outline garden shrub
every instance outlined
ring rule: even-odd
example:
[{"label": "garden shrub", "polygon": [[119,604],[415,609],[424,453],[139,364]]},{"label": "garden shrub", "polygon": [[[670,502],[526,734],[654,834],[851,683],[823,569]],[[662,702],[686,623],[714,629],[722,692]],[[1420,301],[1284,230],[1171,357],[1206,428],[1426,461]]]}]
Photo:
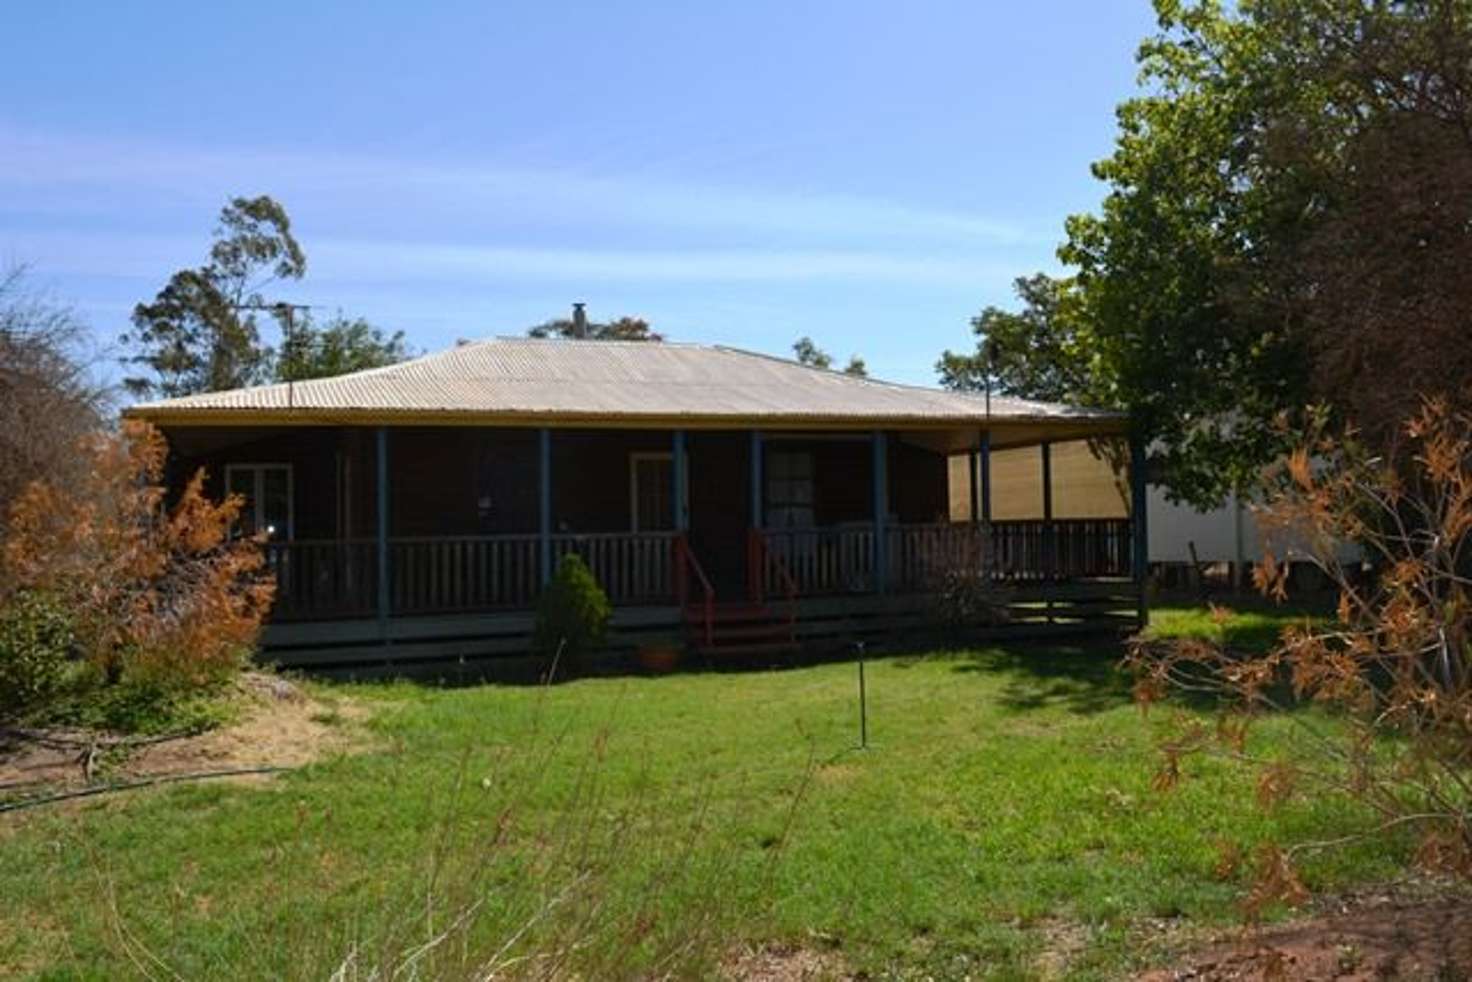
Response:
[{"label": "garden shrub", "polygon": [[240,669],[252,649],[275,589],[257,539],[231,535],[242,502],[236,496],[216,503],[203,496],[204,471],[196,473],[169,507],[163,482],[166,445],[158,431],[142,423],[125,423],[119,435],[99,435],[83,449],[89,458],[88,478],[68,487],[32,483],[12,507],[0,559],[0,601],[36,590],[56,599],[71,619],[78,653],[104,685],[132,684],[144,691],[186,691],[216,684]]},{"label": "garden shrub", "polygon": [[0,606],[0,717],[20,714],[42,707],[63,691],[70,675],[71,660],[76,638],[71,618],[63,605],[53,596],[32,591],[19,591]]},{"label": "garden shrub", "polygon": [[943,570],[932,577],[931,590],[934,616],[943,628],[961,635],[972,629],[997,626],[1006,623],[1010,616],[1009,607],[1010,594],[1004,586],[996,582],[988,569],[966,566]]},{"label": "garden shrub", "polygon": [[555,573],[538,598],[535,623],[534,644],[537,651],[550,657],[561,651],[561,660],[566,664],[576,664],[580,658],[603,643],[612,610],[606,594],[582,558],[573,552],[562,558]]}]

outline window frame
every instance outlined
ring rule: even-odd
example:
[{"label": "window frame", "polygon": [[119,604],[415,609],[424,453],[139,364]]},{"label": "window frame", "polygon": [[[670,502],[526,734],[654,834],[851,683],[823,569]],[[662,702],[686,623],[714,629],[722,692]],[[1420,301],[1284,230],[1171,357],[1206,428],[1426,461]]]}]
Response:
[{"label": "window frame", "polygon": [[[810,448],[770,450],[763,466],[762,515],[764,527],[783,529],[817,528],[817,454]],[[780,484],[794,486],[800,483],[806,483],[808,487],[807,501],[795,497],[773,494],[773,485]],[[790,471],[782,473],[787,468],[776,466],[775,462],[778,457],[805,461],[806,476],[793,478]],[[807,512],[810,521],[805,525],[779,524],[773,521],[774,513],[779,512],[789,515],[797,511]]]},{"label": "window frame", "polygon": [[[638,467],[641,462],[656,461],[667,461],[673,469],[673,451],[633,451],[628,454],[629,462],[629,482],[630,530],[635,533],[646,531],[651,532],[676,531],[678,527],[677,513],[672,506],[669,529],[641,529],[639,523],[639,490]],[[684,479],[680,482],[683,500],[679,508],[688,514],[689,490],[689,458],[687,454],[684,459]]]},{"label": "window frame", "polygon": [[266,472],[276,470],[285,471],[287,496],[286,534],[280,541],[289,542],[295,540],[295,494],[294,465],[287,462],[262,461],[227,463],[225,467],[225,494],[233,494],[234,476],[236,472],[247,472],[253,474],[251,496],[248,502],[253,508],[252,523],[258,533],[262,528],[262,510],[264,506],[264,481]]}]

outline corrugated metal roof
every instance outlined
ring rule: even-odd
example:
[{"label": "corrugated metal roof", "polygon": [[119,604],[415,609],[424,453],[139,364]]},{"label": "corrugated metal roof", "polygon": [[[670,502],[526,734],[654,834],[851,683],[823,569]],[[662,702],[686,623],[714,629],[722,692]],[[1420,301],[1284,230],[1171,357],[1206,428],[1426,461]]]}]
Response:
[{"label": "corrugated metal roof", "polygon": [[[157,421],[232,422],[261,417],[343,418],[542,417],[552,420],[684,419],[691,421],[826,422],[965,422],[986,418],[981,396],[855,377],[741,349],[683,343],[497,338],[463,345],[392,366],[323,379],[281,384],[202,394],[136,405],[127,414]],[[994,395],[990,411],[996,420],[1117,421],[1117,414]]]}]

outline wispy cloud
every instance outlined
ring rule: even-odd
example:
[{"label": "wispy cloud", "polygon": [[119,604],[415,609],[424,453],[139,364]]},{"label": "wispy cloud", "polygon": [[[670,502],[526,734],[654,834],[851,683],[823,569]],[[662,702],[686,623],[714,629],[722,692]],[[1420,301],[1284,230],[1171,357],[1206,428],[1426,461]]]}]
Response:
[{"label": "wispy cloud", "polygon": [[138,191],[215,200],[224,192],[263,188],[288,200],[307,197],[380,202],[389,221],[394,219],[395,206],[444,208],[465,219],[524,219],[565,224],[612,225],[709,233],[756,233],[787,236],[806,241],[856,241],[976,249],[1038,242],[1039,237],[1020,227],[961,211],[939,210],[872,198],[830,193],[773,192],[625,175],[611,176],[500,165],[472,166],[433,164],[355,155],[177,147],[23,133],[0,128],[0,186],[25,195],[32,210],[71,209],[78,190]]},{"label": "wispy cloud", "polygon": [[[737,283],[853,280],[965,287],[1007,281],[1016,268],[1009,262],[961,254],[804,249],[590,249],[499,246],[480,247],[418,241],[325,239],[311,242],[311,282],[340,285],[367,284],[389,279],[396,283],[467,285],[500,281],[572,281],[590,283],[631,283],[688,282]],[[65,232],[38,232],[26,237],[31,261],[56,274],[157,280],[162,273],[197,261],[202,250],[199,237],[141,235],[122,233],[103,236]]]}]

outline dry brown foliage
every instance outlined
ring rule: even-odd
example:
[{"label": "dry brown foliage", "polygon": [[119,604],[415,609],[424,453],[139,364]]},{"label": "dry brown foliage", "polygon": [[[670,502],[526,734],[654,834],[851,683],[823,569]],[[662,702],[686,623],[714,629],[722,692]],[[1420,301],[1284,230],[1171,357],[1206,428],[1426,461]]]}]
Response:
[{"label": "dry brown foliage", "polygon": [[[1472,416],[1455,412],[1442,400],[1428,400],[1404,428],[1403,467],[1366,452],[1352,434],[1335,437],[1321,421],[1308,427],[1297,448],[1268,477],[1270,491],[1257,517],[1272,546],[1253,576],[1259,591],[1280,601],[1287,596],[1289,566],[1280,555],[1316,565],[1338,589],[1335,615],[1285,628],[1277,644],[1265,652],[1235,650],[1221,643],[1193,639],[1164,643],[1136,637],[1124,664],[1136,675],[1135,696],[1143,708],[1172,694],[1206,694],[1223,708],[1217,727],[1181,712],[1162,743],[1156,787],[1169,788],[1182,779],[1185,758],[1209,752],[1241,761],[1256,770],[1258,802],[1269,809],[1297,795],[1345,795],[1369,807],[1379,820],[1341,841],[1410,826],[1421,837],[1417,860],[1430,869],[1472,877],[1472,550]],[[1304,892],[1291,863],[1295,852],[1325,843],[1300,843],[1284,848],[1265,844],[1256,856],[1256,881],[1246,907],[1254,914],[1266,903],[1296,901]],[[1250,726],[1268,712],[1316,703],[1324,713],[1292,714],[1305,736],[1292,761],[1254,757],[1247,738]],[[1358,544],[1361,556],[1347,560],[1345,543]]]},{"label": "dry brown foliage", "polygon": [[94,434],[84,442],[85,477],[66,487],[39,481],[29,485],[12,506],[0,558],[0,603],[15,591],[39,591],[55,597],[73,616],[83,655],[108,681],[129,680],[166,685],[197,685],[216,679],[239,667],[255,641],[275,589],[258,541],[231,535],[242,502],[234,496],[216,504],[203,495],[204,472],[196,473],[170,507],[163,482],[167,445],[157,430],[143,423],[125,421],[120,435]]}]

